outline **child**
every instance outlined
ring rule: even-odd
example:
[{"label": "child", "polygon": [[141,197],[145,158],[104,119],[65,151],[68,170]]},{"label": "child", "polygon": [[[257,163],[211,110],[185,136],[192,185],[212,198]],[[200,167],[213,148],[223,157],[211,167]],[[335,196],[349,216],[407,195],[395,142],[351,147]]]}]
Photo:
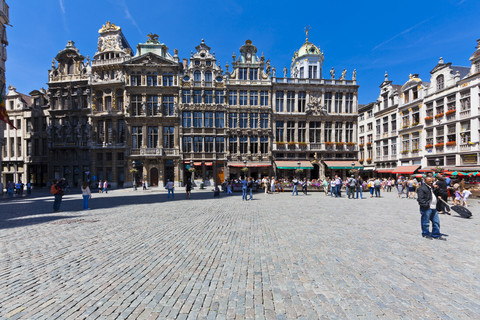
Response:
[{"label": "child", "polygon": [[466,208],[467,206],[467,201],[469,197],[472,193],[467,189],[465,189],[462,194],[463,196],[463,204]]},{"label": "child", "polygon": [[456,188],[455,190],[455,194],[454,205],[462,205],[463,203],[463,199],[462,192],[460,188]]}]

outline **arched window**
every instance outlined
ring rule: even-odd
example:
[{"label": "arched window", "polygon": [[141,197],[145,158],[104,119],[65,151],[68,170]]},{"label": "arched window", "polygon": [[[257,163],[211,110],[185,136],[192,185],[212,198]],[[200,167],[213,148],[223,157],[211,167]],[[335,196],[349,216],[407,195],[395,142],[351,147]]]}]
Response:
[{"label": "arched window", "polygon": [[437,75],[436,82],[436,86],[437,90],[442,90],[444,87],[444,77],[443,75],[439,75],[438,77]]},{"label": "arched window", "polygon": [[67,74],[74,74],[74,63],[72,59],[71,58],[68,62],[67,67]]},{"label": "arched window", "polygon": [[212,75],[211,71],[207,71],[205,74],[205,85],[209,87],[213,86],[212,85]]},{"label": "arched window", "polygon": [[195,71],[194,74],[194,85],[198,85],[197,86],[201,85],[201,72],[199,71]]}]

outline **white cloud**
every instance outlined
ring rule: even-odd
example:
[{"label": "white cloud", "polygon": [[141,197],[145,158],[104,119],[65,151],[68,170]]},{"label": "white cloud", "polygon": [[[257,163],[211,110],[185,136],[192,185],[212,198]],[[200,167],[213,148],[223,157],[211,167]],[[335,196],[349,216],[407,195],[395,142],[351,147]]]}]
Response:
[{"label": "white cloud", "polygon": [[64,25],[66,31],[68,31],[68,28],[66,16],[66,9],[64,4],[64,0],[59,0],[59,4],[62,16],[62,18]]},{"label": "white cloud", "polygon": [[430,17],[430,18],[424,20],[411,27],[410,27],[403,31],[395,35],[389,39],[379,44],[372,49],[372,51],[373,51],[381,47],[399,37],[412,31],[412,30],[425,23],[432,19],[434,17]]},{"label": "white cloud", "polygon": [[122,8],[124,12],[126,17],[137,29],[140,34],[141,35],[143,36],[144,35],[142,31],[136,22],[136,21],[133,16],[132,16],[126,3],[125,0],[123,0],[118,3]]}]

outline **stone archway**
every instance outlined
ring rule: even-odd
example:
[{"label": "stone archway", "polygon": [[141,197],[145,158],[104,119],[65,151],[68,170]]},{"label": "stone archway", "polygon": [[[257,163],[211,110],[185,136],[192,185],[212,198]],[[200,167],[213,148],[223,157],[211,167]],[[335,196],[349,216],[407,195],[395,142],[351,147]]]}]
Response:
[{"label": "stone archway", "polygon": [[159,174],[158,169],[154,167],[150,169],[150,185],[153,186],[158,186],[158,182]]}]

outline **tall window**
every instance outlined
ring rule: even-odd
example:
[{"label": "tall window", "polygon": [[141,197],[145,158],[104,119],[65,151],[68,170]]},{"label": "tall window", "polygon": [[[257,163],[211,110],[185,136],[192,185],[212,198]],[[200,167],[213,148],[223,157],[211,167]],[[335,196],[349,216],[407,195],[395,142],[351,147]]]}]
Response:
[{"label": "tall window", "polygon": [[248,151],[248,137],[246,136],[241,136],[239,140],[240,140],[239,146],[240,148],[240,154],[246,154]]},{"label": "tall window", "polygon": [[110,96],[105,96],[105,110],[107,111],[111,111],[112,109],[112,97]]},{"label": "tall window", "polygon": [[250,91],[250,105],[253,106],[257,106],[258,104],[258,91]]},{"label": "tall window", "polygon": [[237,91],[235,90],[231,90],[233,91],[229,91],[229,105],[237,105]]},{"label": "tall window", "polygon": [[157,75],[156,73],[154,74],[148,74],[147,77],[147,86],[157,86]]},{"label": "tall window", "polygon": [[442,75],[440,75],[436,77],[436,86],[437,90],[442,90],[444,87],[444,76]]},{"label": "tall window", "polygon": [[224,102],[224,91],[222,90],[217,90],[215,93],[215,103],[218,104],[223,104]]},{"label": "tall window", "polygon": [[192,124],[192,113],[190,111],[186,111],[182,113],[182,126],[185,128],[191,128]]},{"label": "tall window", "polygon": [[403,135],[402,138],[402,152],[408,152],[409,150],[410,141],[409,140],[409,135]]},{"label": "tall window", "polygon": [[305,112],[306,100],[306,92],[300,91],[302,92],[298,92],[298,112]]},{"label": "tall window", "polygon": [[282,121],[276,121],[276,140],[277,142],[282,141],[284,141],[284,122]]},{"label": "tall window", "polygon": [[218,128],[224,128],[224,125],[225,113],[221,112],[216,112],[215,115],[215,127]]},{"label": "tall window", "polygon": [[197,71],[194,72],[194,86],[201,86],[201,72],[197,70]]},{"label": "tall window", "polygon": [[131,99],[132,115],[134,116],[141,115],[142,113],[142,96],[140,95],[133,95],[132,94]]},{"label": "tall window", "polygon": [[205,74],[205,86],[207,87],[211,87],[212,85],[212,75],[211,71],[206,71]]},{"label": "tall window", "polygon": [[182,102],[185,103],[191,103],[191,90],[182,90]]},{"label": "tall window", "polygon": [[130,81],[131,85],[132,86],[140,86],[141,84],[141,75],[134,75],[136,74],[130,76],[131,83]]},{"label": "tall window", "polygon": [[379,119],[377,120],[376,121],[376,134],[379,135],[381,134],[381,128],[380,119]]},{"label": "tall window", "polygon": [[121,90],[117,90],[116,93],[116,106],[117,110],[123,111],[124,105],[123,91]]},{"label": "tall window", "polygon": [[461,110],[462,111],[466,111],[471,109],[470,95],[470,91],[468,90],[461,92],[460,104]]},{"label": "tall window", "polygon": [[320,143],[321,141],[321,122],[310,122],[309,125],[309,138],[310,142],[315,143]]},{"label": "tall window", "polygon": [[391,153],[392,155],[396,155],[397,151],[397,140],[396,138],[392,138],[391,141]]},{"label": "tall window", "polygon": [[193,151],[196,152],[203,152],[203,138],[201,137],[196,136],[195,138],[194,136]]},{"label": "tall window", "polygon": [[332,142],[332,122],[325,122],[324,139],[325,142]]},{"label": "tall window", "polygon": [[148,136],[146,137],[148,138],[147,143],[147,147],[150,148],[157,148],[158,142],[158,127],[156,126],[148,126],[147,129]]},{"label": "tall window", "polygon": [[173,86],[173,75],[163,75],[163,86]]},{"label": "tall window", "polygon": [[124,120],[118,120],[118,128],[117,143],[124,143],[125,141],[125,133],[126,129],[125,122]]},{"label": "tall window", "polygon": [[298,124],[298,141],[301,142],[306,142],[306,122],[304,121],[299,121]]},{"label": "tall window", "polygon": [[149,95],[148,97],[147,95],[147,116],[156,115],[158,114],[158,97]]},{"label": "tall window", "polygon": [[247,80],[247,70],[248,72],[247,68],[240,68],[238,69],[239,73],[239,80]]},{"label": "tall window", "polygon": [[258,153],[258,137],[250,137],[250,153],[254,154]]},{"label": "tall window", "polygon": [[276,91],[276,112],[283,112],[283,106],[284,96],[283,91]]},{"label": "tall window", "polygon": [[246,113],[240,113],[239,123],[239,127],[242,128],[248,128],[248,114]]},{"label": "tall window", "polygon": [[188,137],[190,136],[186,137],[183,137],[183,141],[182,148],[183,152],[191,152],[192,150],[192,137]]},{"label": "tall window", "polygon": [[225,146],[224,145],[224,137],[216,137],[215,140],[215,151],[218,152],[223,153],[224,151]]},{"label": "tall window", "polygon": [[163,115],[165,116],[169,116],[174,115],[174,97],[172,96],[163,96]]},{"label": "tall window", "polygon": [[295,96],[295,92],[293,91],[289,91],[287,92],[286,101],[286,112],[293,112],[294,110]]},{"label": "tall window", "polygon": [[164,126],[163,129],[163,147],[166,148],[174,148],[174,127],[172,126]]},{"label": "tall window", "polygon": [[201,128],[203,125],[203,121],[202,112],[194,112],[193,115],[193,127],[196,128]]},{"label": "tall window", "polygon": [[214,113],[212,112],[205,112],[205,118],[204,123],[205,121],[205,127],[208,128],[213,128],[214,124]]},{"label": "tall window", "polygon": [[353,113],[353,93],[346,93],[345,96],[346,104],[345,109],[346,107],[346,113]]},{"label": "tall window", "polygon": [[237,128],[237,124],[238,114],[236,113],[230,113],[229,116],[229,128]]},{"label": "tall window", "polygon": [[341,113],[342,111],[342,98],[343,94],[337,92],[335,95],[335,113]]},{"label": "tall window", "polygon": [[264,113],[260,114],[260,128],[268,128],[269,115],[267,113]]},{"label": "tall window", "polygon": [[263,106],[267,106],[268,104],[268,91],[260,91],[260,105]]},{"label": "tall window", "polygon": [[202,91],[200,90],[194,90],[193,103],[198,104],[202,103],[202,94],[201,96]]},{"label": "tall window", "polygon": [[412,134],[412,151],[416,150],[417,152],[420,148],[420,140],[419,133],[417,132]]},{"label": "tall window", "polygon": [[214,137],[210,136],[208,136],[204,138],[204,152],[214,152]]},{"label": "tall window", "polygon": [[346,122],[346,142],[354,142],[353,134],[354,130],[354,126],[353,122]]},{"label": "tall window", "polygon": [[258,113],[251,113],[250,116],[250,128],[258,128]]},{"label": "tall window", "polygon": [[260,139],[260,153],[265,154],[269,152],[268,143],[269,139],[268,136],[261,136]]},{"label": "tall window", "polygon": [[342,136],[342,131],[343,123],[339,122],[336,122],[335,125],[335,141],[337,142],[341,142],[343,141]]},{"label": "tall window", "polygon": [[142,145],[142,127],[140,126],[133,126],[132,129],[132,148],[135,149],[140,148]]},{"label": "tall window", "polygon": [[294,142],[295,140],[295,122],[293,121],[287,121],[287,142]]},{"label": "tall window", "polygon": [[332,93],[330,92],[325,92],[324,96],[325,104],[328,114],[332,112]]},{"label": "tall window", "polygon": [[258,69],[256,68],[250,68],[250,80],[258,80]]},{"label": "tall window", "polygon": [[299,73],[299,77],[302,78],[304,78],[304,67],[300,67]]},{"label": "tall window", "polygon": [[232,154],[236,154],[237,152],[237,145],[238,147],[237,137],[230,137],[229,140],[229,152]]},{"label": "tall window", "polygon": [[242,106],[247,105],[248,99],[248,91],[244,90],[240,90],[239,95],[239,104]]},{"label": "tall window", "polygon": [[213,91],[211,90],[205,90],[205,104],[212,104],[213,102]]},{"label": "tall window", "polygon": [[310,79],[314,79],[317,78],[317,66],[309,66],[309,77]]}]

